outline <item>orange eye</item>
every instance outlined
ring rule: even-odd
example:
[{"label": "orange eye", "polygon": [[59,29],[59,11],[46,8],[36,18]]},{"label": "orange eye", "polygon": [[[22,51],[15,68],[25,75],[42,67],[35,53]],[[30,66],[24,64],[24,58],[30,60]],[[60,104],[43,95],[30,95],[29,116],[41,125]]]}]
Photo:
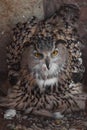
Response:
[{"label": "orange eye", "polygon": [[33,54],[35,55],[34,56],[38,58],[42,58],[43,56],[43,55],[37,52]]},{"label": "orange eye", "polygon": [[56,56],[58,54],[58,50],[54,50],[52,53],[52,56]]},{"label": "orange eye", "polygon": [[40,55],[40,54],[36,52],[34,55],[37,57],[41,56]]}]

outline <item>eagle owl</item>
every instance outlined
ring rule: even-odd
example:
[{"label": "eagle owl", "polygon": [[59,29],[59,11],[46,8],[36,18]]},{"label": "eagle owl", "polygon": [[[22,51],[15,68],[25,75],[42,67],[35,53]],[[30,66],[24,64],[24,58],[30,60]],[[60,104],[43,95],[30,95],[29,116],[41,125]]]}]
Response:
[{"label": "eagle owl", "polygon": [[13,85],[12,89],[8,91],[8,93],[6,97],[1,99],[0,102],[1,102],[0,106],[2,106],[10,108],[14,108],[18,110],[22,110],[26,113],[41,114],[45,112],[49,115],[56,115],[53,113],[57,112],[64,113],[75,111],[82,109],[85,109],[85,104],[87,96],[84,94],[83,96],[82,90],[82,86],[80,82],[82,75],[84,71],[84,67],[82,62],[81,53],[80,47],[81,47],[82,42],[81,42],[77,33],[77,23],[79,16],[79,9],[74,5],[68,5],[64,4],[64,5],[60,7],[58,11],[53,15],[50,17],[46,19],[41,21],[34,17],[33,17],[25,23],[20,23],[15,26],[17,27],[13,29],[13,42],[8,46],[7,51],[8,74],[9,81]]}]

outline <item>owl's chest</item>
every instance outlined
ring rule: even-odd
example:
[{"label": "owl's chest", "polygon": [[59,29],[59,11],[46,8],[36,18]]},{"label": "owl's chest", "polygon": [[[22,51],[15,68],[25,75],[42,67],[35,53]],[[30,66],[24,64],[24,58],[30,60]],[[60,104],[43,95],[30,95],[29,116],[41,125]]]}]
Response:
[{"label": "owl's chest", "polygon": [[52,78],[44,80],[40,79],[36,79],[38,80],[36,82],[39,87],[41,91],[45,90],[48,86],[53,87],[54,86],[58,86],[58,78]]}]

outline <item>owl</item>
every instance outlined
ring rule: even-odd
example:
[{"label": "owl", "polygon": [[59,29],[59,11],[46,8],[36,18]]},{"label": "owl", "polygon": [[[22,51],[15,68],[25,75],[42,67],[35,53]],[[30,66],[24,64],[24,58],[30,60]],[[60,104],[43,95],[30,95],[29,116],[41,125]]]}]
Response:
[{"label": "owl", "polygon": [[44,20],[39,20],[34,16],[25,23],[18,23],[13,30],[13,41],[7,48],[7,53],[8,73],[8,77],[9,81],[13,87],[8,92],[7,97],[1,98],[0,102],[0,106],[14,109],[23,111],[28,114],[35,114],[48,116],[52,117],[56,117],[58,113],[65,114],[71,112],[80,110],[85,109],[85,104],[87,96],[82,91],[82,85],[80,82],[82,78],[84,71],[84,67],[82,61],[81,45],[82,43],[78,35],[77,30],[77,23],[79,16],[79,9],[74,5],[69,5],[65,4],[59,8],[58,11],[48,18]]}]

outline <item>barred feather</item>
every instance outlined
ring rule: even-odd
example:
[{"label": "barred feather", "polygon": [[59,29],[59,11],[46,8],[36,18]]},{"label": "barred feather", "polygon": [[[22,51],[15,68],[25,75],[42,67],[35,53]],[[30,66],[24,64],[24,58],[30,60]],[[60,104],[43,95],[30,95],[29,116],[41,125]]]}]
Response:
[{"label": "barred feather", "polygon": [[[79,11],[76,7],[67,5],[63,5],[59,11],[51,17],[43,21],[39,21],[34,16],[32,19],[25,23],[21,24],[17,24],[13,31],[13,42],[8,46],[7,53],[7,58],[8,68],[9,70],[8,75],[10,82],[14,85],[12,89],[8,94],[6,98],[1,98],[0,101],[0,106],[11,108],[15,108],[18,110],[24,110],[26,114],[27,113],[31,113],[29,112],[41,114],[41,110],[42,111],[48,112],[48,115],[51,116],[51,112],[56,112],[56,111],[64,113],[71,112],[75,110],[85,109],[85,103],[87,99],[87,96],[82,93],[82,85],[80,84],[79,77],[77,81],[75,77],[77,73],[80,78],[82,77],[79,75],[84,73],[84,67],[82,61],[81,55],[80,44],[82,44],[77,33],[77,28],[70,23],[72,21],[72,17],[75,23],[76,21],[79,13],[76,14],[74,13]],[[58,84],[53,86],[47,86],[42,93],[39,87],[36,83],[36,80],[32,75],[27,68],[28,67],[22,68],[21,65],[21,61],[22,55],[26,48],[31,44],[36,47],[40,48],[44,48],[45,44],[47,48],[51,47],[53,43],[58,44],[61,42],[66,47],[69,54],[69,58],[66,66],[64,66],[59,74]],[[73,11],[74,10],[76,11],[71,14],[73,15],[68,17],[69,16],[71,11]],[[70,19],[67,23],[67,17]],[[66,27],[66,21],[67,25]],[[76,82],[73,81],[76,80]]]}]

